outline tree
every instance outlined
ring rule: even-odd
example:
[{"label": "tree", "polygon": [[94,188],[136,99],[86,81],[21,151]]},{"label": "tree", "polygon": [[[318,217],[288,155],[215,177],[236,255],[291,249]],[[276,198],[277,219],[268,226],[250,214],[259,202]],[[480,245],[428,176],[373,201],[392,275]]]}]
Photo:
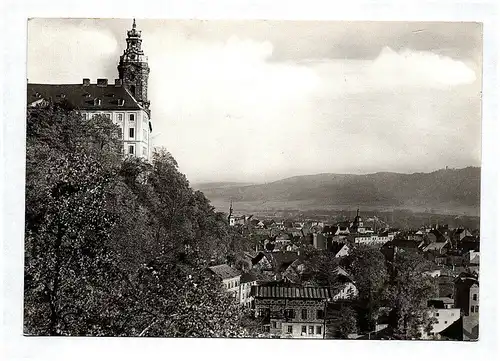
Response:
[{"label": "tree", "polygon": [[216,212],[202,193],[193,191],[184,175],[179,172],[175,159],[165,149],[155,153],[151,164],[135,158],[122,160],[122,145],[117,137],[118,129],[107,117],[98,116],[86,121],[77,111],[56,105],[30,110],[27,119],[27,158],[25,252],[25,333],[37,335],[175,336],[228,337],[241,335],[237,304],[222,290],[220,281],[206,273],[206,267],[212,260],[226,259],[229,230],[224,216]]},{"label": "tree", "polygon": [[392,308],[390,316],[390,325],[393,329],[394,337],[400,339],[408,339],[419,338],[420,332],[428,332],[431,328],[435,320],[429,316],[427,304],[428,299],[436,296],[436,286],[434,278],[423,273],[430,269],[430,264],[420,253],[411,251],[403,251],[396,254],[394,260],[390,266],[390,277],[387,289],[387,297]]},{"label": "tree", "polygon": [[304,271],[301,276],[302,282],[306,282],[309,284],[326,287],[334,288],[339,285],[339,279],[336,271],[340,263],[340,259],[335,257],[335,255],[331,252],[318,250],[310,246],[303,246],[301,251],[304,259]]},{"label": "tree", "polygon": [[359,315],[359,325],[362,330],[370,331],[374,329],[378,316],[378,311],[383,302],[384,295],[384,291],[388,277],[384,256],[378,249],[369,246],[361,245],[355,245],[351,250],[349,255],[343,260],[342,264],[347,270],[352,277],[358,291],[357,307]]},{"label": "tree", "polygon": [[350,334],[357,332],[357,314],[353,307],[349,304],[341,303],[331,304],[327,307],[326,318],[326,331],[325,338],[340,339],[347,339]]},{"label": "tree", "polygon": [[78,112],[50,104],[48,108],[29,111],[27,119],[27,166],[26,189],[25,258],[25,332],[31,334],[48,335],[93,334],[98,330],[88,330],[89,320],[100,319],[107,302],[114,297],[114,292],[107,292],[109,284],[117,275],[108,243],[114,223],[114,216],[105,206],[114,185],[114,175],[119,157],[119,144],[113,124],[105,118],[101,119],[104,124],[97,128],[95,123],[86,123]]}]

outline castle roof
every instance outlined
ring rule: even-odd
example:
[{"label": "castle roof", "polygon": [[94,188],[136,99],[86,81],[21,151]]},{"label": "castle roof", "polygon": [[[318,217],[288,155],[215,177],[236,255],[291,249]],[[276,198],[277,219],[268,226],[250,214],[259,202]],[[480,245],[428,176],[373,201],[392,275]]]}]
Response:
[{"label": "castle roof", "polygon": [[[77,109],[81,110],[104,111],[131,110],[139,110],[143,109],[125,87],[120,84],[115,85],[99,84],[89,84],[85,85],[83,84],[28,84],[27,91],[27,104],[30,105],[42,100],[51,100],[54,102],[60,102],[65,101]],[[98,98],[99,102],[95,101]]]}]

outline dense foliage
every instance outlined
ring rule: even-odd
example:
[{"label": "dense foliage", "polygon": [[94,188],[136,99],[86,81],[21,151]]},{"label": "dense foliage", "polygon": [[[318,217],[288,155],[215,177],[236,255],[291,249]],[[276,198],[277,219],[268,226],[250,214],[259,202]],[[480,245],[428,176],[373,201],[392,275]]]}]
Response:
[{"label": "dense foliage", "polygon": [[86,121],[77,111],[59,105],[29,110],[27,120],[26,215],[25,232],[25,333],[33,335],[59,335],[198,336],[222,337],[242,335],[237,308],[221,288],[220,282],[205,271],[210,262],[225,262],[230,236],[223,214],[216,213],[202,193],[193,191],[171,155],[164,150],[157,151],[150,164],[135,158],[123,160],[117,127],[106,117],[98,116]]}]

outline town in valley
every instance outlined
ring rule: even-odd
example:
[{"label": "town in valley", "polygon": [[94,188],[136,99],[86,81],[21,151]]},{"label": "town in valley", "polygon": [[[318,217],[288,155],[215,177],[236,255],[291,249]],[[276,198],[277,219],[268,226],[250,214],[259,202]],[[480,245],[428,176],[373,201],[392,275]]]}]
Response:
[{"label": "town in valley", "polygon": [[[237,192],[219,197],[227,208],[213,207],[209,193],[199,189],[180,172],[174,153],[153,143],[153,128],[162,120],[155,118],[155,103],[151,101],[150,70],[138,21],[134,20],[123,36],[123,53],[117,60],[117,80],[83,78],[74,84],[27,82],[27,161],[25,297],[25,335],[289,338],[293,339],[424,340],[476,341],[479,337],[479,304],[480,230],[478,215],[425,211],[425,200],[421,202],[421,211],[406,210],[402,194],[399,208],[386,204],[378,208],[358,199],[335,210],[322,208],[298,209],[264,208],[244,209]],[[477,206],[480,184],[471,184],[476,193],[460,190],[465,181],[455,187],[439,184],[474,200],[465,205]],[[456,180],[455,170],[444,166],[437,172]],[[325,202],[336,207],[334,196]],[[191,150],[202,155],[204,148]],[[361,193],[355,186],[352,192]]]}]

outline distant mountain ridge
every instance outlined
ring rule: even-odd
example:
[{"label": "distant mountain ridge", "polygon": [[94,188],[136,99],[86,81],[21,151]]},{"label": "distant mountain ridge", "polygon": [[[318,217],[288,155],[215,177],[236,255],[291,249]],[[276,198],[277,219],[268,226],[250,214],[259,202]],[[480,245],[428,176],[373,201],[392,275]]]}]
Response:
[{"label": "distant mountain ridge", "polygon": [[414,173],[410,174],[383,172],[362,175],[329,173],[292,177],[273,182],[262,184],[246,185],[218,183],[218,186],[199,185],[199,189],[211,200],[219,200],[239,202],[299,202],[304,201],[319,207],[338,204],[356,206],[411,207],[415,206],[440,207],[479,207],[480,199],[480,179],[481,171],[480,167],[469,167],[460,169],[443,169],[428,173]]}]

